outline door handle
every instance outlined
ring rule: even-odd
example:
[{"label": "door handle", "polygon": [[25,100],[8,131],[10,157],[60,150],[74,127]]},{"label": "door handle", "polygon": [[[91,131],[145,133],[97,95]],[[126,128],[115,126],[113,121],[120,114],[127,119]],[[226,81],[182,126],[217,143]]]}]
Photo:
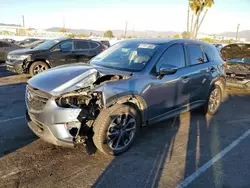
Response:
[{"label": "door handle", "polygon": [[187,83],[190,79],[190,77],[186,76],[182,77],[181,79],[183,83]]},{"label": "door handle", "polygon": [[212,66],[212,67],[209,68],[209,71],[212,72],[216,71],[216,68]]}]

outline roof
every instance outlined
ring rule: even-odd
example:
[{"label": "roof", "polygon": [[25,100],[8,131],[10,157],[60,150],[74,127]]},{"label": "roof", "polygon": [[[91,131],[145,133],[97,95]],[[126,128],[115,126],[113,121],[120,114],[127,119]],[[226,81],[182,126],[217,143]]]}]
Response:
[{"label": "roof", "polygon": [[171,42],[175,43],[176,41],[176,43],[179,42],[192,42],[202,44],[208,44],[200,41],[187,39],[177,39],[161,38],[147,38],[143,39],[143,38],[141,39],[134,39],[124,40],[126,41],[133,42],[144,43],[159,44],[165,44]]}]

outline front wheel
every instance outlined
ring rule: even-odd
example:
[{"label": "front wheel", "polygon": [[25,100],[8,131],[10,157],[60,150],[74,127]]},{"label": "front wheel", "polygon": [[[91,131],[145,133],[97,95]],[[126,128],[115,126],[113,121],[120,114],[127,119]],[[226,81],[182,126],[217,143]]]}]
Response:
[{"label": "front wheel", "polygon": [[220,87],[216,85],[211,89],[209,96],[209,98],[208,98],[206,103],[202,108],[202,113],[205,114],[214,115],[217,111],[221,103],[222,99],[222,92]]},{"label": "front wheel", "polygon": [[94,124],[94,135],[93,140],[97,148],[102,152],[107,155],[118,155],[128,150],[131,146],[135,139],[137,133],[140,126],[139,115],[135,109],[127,105],[117,104],[108,109],[104,109],[101,111]]},{"label": "front wheel", "polygon": [[33,62],[30,67],[29,69],[29,73],[32,77],[33,76],[42,72],[46,71],[49,67],[47,63],[40,61],[35,61],[37,62]]}]

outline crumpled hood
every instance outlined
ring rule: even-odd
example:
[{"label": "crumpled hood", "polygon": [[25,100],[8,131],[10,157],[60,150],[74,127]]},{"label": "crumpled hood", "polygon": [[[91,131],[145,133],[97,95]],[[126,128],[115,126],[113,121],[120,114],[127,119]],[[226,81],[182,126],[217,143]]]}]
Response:
[{"label": "crumpled hood", "polygon": [[239,43],[237,44],[231,44],[224,46],[221,50],[221,54],[223,59],[226,60],[227,60],[235,58],[250,58],[250,44]]},{"label": "crumpled hood", "polygon": [[54,68],[39,74],[33,77],[29,80],[28,79],[28,84],[36,88],[46,92],[54,96],[62,94],[82,88],[84,88],[81,86],[87,87],[93,84],[100,76],[107,75],[129,75],[132,73],[121,71],[117,71],[113,69],[108,69],[94,66],[87,64],[86,64],[76,63],[78,64],[66,65]]}]

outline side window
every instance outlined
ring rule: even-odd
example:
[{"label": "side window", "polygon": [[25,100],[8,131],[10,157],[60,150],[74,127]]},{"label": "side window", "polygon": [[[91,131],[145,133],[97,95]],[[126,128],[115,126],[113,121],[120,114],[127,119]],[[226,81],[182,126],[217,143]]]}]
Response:
[{"label": "side window", "polygon": [[208,46],[204,46],[204,48],[203,49],[208,60],[209,61],[211,62],[212,61],[215,59],[215,53],[218,53],[215,47],[214,46],[214,50],[212,47]]},{"label": "side window", "polygon": [[[2,47],[10,47],[10,45],[6,43],[3,42],[2,45]],[[1,45],[0,44],[0,46],[1,46]]]},{"label": "side window", "polygon": [[198,64],[203,63],[204,59],[202,50],[200,45],[186,45],[187,47],[188,52],[190,59],[189,58],[190,62],[190,65],[194,65]]},{"label": "side window", "polygon": [[172,66],[179,68],[185,67],[185,59],[183,47],[181,44],[177,44],[168,48],[161,57],[157,64],[158,66],[162,66],[160,65],[164,64]]},{"label": "side window", "polygon": [[4,47],[3,46],[3,43],[1,41],[0,43],[0,48]]},{"label": "side window", "polygon": [[75,41],[75,50],[87,50],[91,47],[89,47],[89,42],[85,41]]},{"label": "side window", "polygon": [[62,51],[67,52],[68,51],[72,51],[73,44],[72,41],[68,41],[63,43],[60,45],[61,52]]},{"label": "side window", "polygon": [[93,42],[89,42],[91,50],[92,49],[94,49],[98,47],[99,45],[97,43]]}]

